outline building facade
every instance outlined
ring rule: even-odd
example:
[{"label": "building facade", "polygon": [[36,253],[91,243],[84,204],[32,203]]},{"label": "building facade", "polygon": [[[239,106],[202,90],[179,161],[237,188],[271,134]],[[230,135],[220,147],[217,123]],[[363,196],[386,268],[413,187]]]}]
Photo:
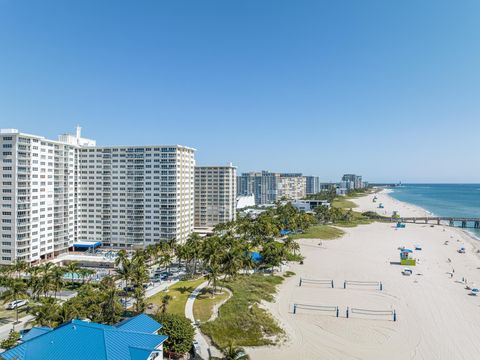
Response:
[{"label": "building facade", "polygon": [[299,173],[274,173],[266,171],[254,172],[244,173],[238,177],[237,196],[243,196],[254,195],[256,204],[271,204],[283,198],[294,199],[305,197],[306,185],[306,178]]},{"label": "building facade", "polygon": [[232,164],[225,166],[199,166],[195,167],[195,227],[212,227],[218,224],[236,220],[236,203],[237,181],[236,168]]},{"label": "building facade", "polygon": [[167,146],[127,146],[97,147],[95,141],[80,137],[80,128],[75,135],[61,135],[58,141],[48,140],[43,137],[21,133],[14,129],[1,129],[0,134],[0,165],[2,226],[0,230],[0,264],[8,264],[18,260],[33,262],[50,258],[65,251],[77,241],[101,241],[105,246],[126,247],[142,247],[160,240],[174,238],[183,242],[194,229],[194,149],[179,145]]},{"label": "building facade", "polygon": [[321,191],[320,188],[320,181],[319,177],[315,176],[305,176],[306,182],[306,195],[311,195],[319,193]]},{"label": "building facade", "polygon": [[344,174],[341,180],[343,184],[347,190],[361,189],[365,187],[362,180],[362,176],[357,175],[353,174]]},{"label": "building facade", "polygon": [[303,199],[306,195],[306,178],[300,174],[280,174],[279,179],[278,191],[277,195],[277,199],[290,199],[288,200],[297,199]]}]

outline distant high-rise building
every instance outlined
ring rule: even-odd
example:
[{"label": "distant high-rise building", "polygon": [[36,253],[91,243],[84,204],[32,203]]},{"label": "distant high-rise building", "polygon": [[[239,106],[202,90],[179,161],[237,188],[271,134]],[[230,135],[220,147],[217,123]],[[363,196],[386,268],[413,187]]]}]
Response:
[{"label": "distant high-rise building", "polygon": [[304,177],[299,173],[274,173],[266,171],[254,172],[244,173],[238,177],[237,195],[242,196],[253,194],[255,197],[255,204],[266,204],[273,203],[282,198],[295,199],[305,197],[306,183],[305,177]]},{"label": "distant high-rise building", "polygon": [[306,180],[306,194],[309,195],[316,194],[320,192],[320,181],[319,177],[315,176],[305,176]]},{"label": "distant high-rise building", "polygon": [[364,188],[364,185],[362,181],[362,176],[357,175],[353,174],[344,174],[342,178],[341,188],[346,188],[347,190],[351,190],[360,189]]},{"label": "distant high-rise building", "polygon": [[33,262],[49,258],[66,251],[77,241],[101,241],[103,245],[122,248],[143,247],[165,239],[184,241],[193,230],[194,222],[194,149],[180,145],[124,146],[97,147],[95,141],[81,138],[79,127],[75,135],[62,135],[57,142],[40,136],[21,133],[15,129],[0,129],[0,187],[2,194],[0,201],[2,225],[0,229],[0,264],[10,264],[18,260]]},{"label": "distant high-rise building", "polygon": [[236,219],[236,198],[237,184],[236,167],[230,165],[224,166],[199,166],[195,167],[195,227],[212,227],[220,223],[225,223]]},{"label": "distant high-rise building", "polygon": [[277,200],[282,199],[287,199],[291,200],[296,199],[303,199],[306,195],[306,178],[300,174],[280,174],[279,179],[278,189],[277,196]]}]

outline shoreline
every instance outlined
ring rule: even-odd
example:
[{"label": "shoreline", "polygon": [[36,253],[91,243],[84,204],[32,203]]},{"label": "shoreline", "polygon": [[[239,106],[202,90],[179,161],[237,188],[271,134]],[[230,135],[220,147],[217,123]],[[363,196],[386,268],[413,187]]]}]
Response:
[{"label": "shoreline", "polygon": [[[472,232],[468,230],[457,227],[451,227],[447,224],[443,224],[434,226],[442,226],[453,230],[466,242],[468,242],[471,247],[480,259],[480,238],[478,237]],[[382,194],[393,202],[406,204],[405,205],[417,210],[419,212],[423,212],[432,216],[432,217],[436,217],[435,213],[431,212],[426,209],[414,204],[407,202],[399,200],[390,195],[395,190],[389,189],[384,189],[376,194]],[[354,198],[352,201],[356,203]]]},{"label": "shoreline", "polygon": [[[346,235],[334,240],[300,239],[299,243],[305,260],[303,265],[292,263],[289,269],[297,274],[287,279],[280,286],[273,302],[264,304],[286,334],[285,340],[276,345],[246,349],[252,360],[270,358],[288,360],[293,358],[312,359],[399,359],[475,359],[478,352],[475,345],[480,334],[479,297],[471,296],[465,286],[473,287],[480,284],[480,265],[477,240],[460,228],[452,228],[447,225],[409,224],[403,229],[397,229],[390,223],[375,222],[351,228],[342,228]],[[379,201],[384,203],[386,212],[396,210],[405,216],[425,216],[425,209],[395,199],[387,192],[376,193]],[[399,246],[415,249],[415,244],[420,244],[423,250],[413,252],[417,262],[410,277],[402,275],[403,266],[399,265]],[[344,315],[346,307],[379,310],[397,310],[398,320],[355,315],[349,319]],[[293,315],[292,308],[295,303],[323,306],[337,306],[341,309],[339,317],[317,311],[302,310]],[[344,280],[365,281],[382,281],[384,291],[368,288],[343,288]],[[377,204],[372,201],[374,193],[360,198],[350,199],[358,205],[356,211],[378,211]],[[334,288],[314,284],[299,286],[300,277],[314,279],[330,279],[335,281]],[[464,245],[468,252],[460,254],[457,250]]]}]

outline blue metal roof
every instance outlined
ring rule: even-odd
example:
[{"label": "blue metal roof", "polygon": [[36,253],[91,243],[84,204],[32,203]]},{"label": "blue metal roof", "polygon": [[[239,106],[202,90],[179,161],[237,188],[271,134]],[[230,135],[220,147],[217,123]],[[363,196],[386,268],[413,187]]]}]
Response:
[{"label": "blue metal roof", "polygon": [[115,325],[116,328],[121,330],[130,331],[142,332],[152,334],[158,331],[162,326],[162,325],[144,313],[139,315],[131,318],[126,319],[123,321]]},{"label": "blue metal roof", "polygon": [[51,328],[45,327],[34,327],[28,331],[21,339],[22,342],[24,342],[32,339],[36,337],[52,330]]},{"label": "blue metal roof", "polygon": [[1,354],[2,358],[6,360],[42,360],[46,359],[53,360],[73,360],[84,359],[107,360],[146,360],[154,349],[160,346],[168,337],[135,331],[129,331],[111,326],[87,322],[79,320],[73,320],[50,331],[23,342],[15,347]]}]

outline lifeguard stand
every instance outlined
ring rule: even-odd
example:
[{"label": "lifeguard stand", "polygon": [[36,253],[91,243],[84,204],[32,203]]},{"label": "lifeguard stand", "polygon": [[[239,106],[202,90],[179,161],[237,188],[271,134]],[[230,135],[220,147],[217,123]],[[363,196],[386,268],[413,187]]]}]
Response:
[{"label": "lifeguard stand", "polygon": [[412,258],[411,256],[413,252],[412,250],[408,249],[404,249],[400,251],[400,263],[401,265],[414,266],[416,265],[416,259]]}]

